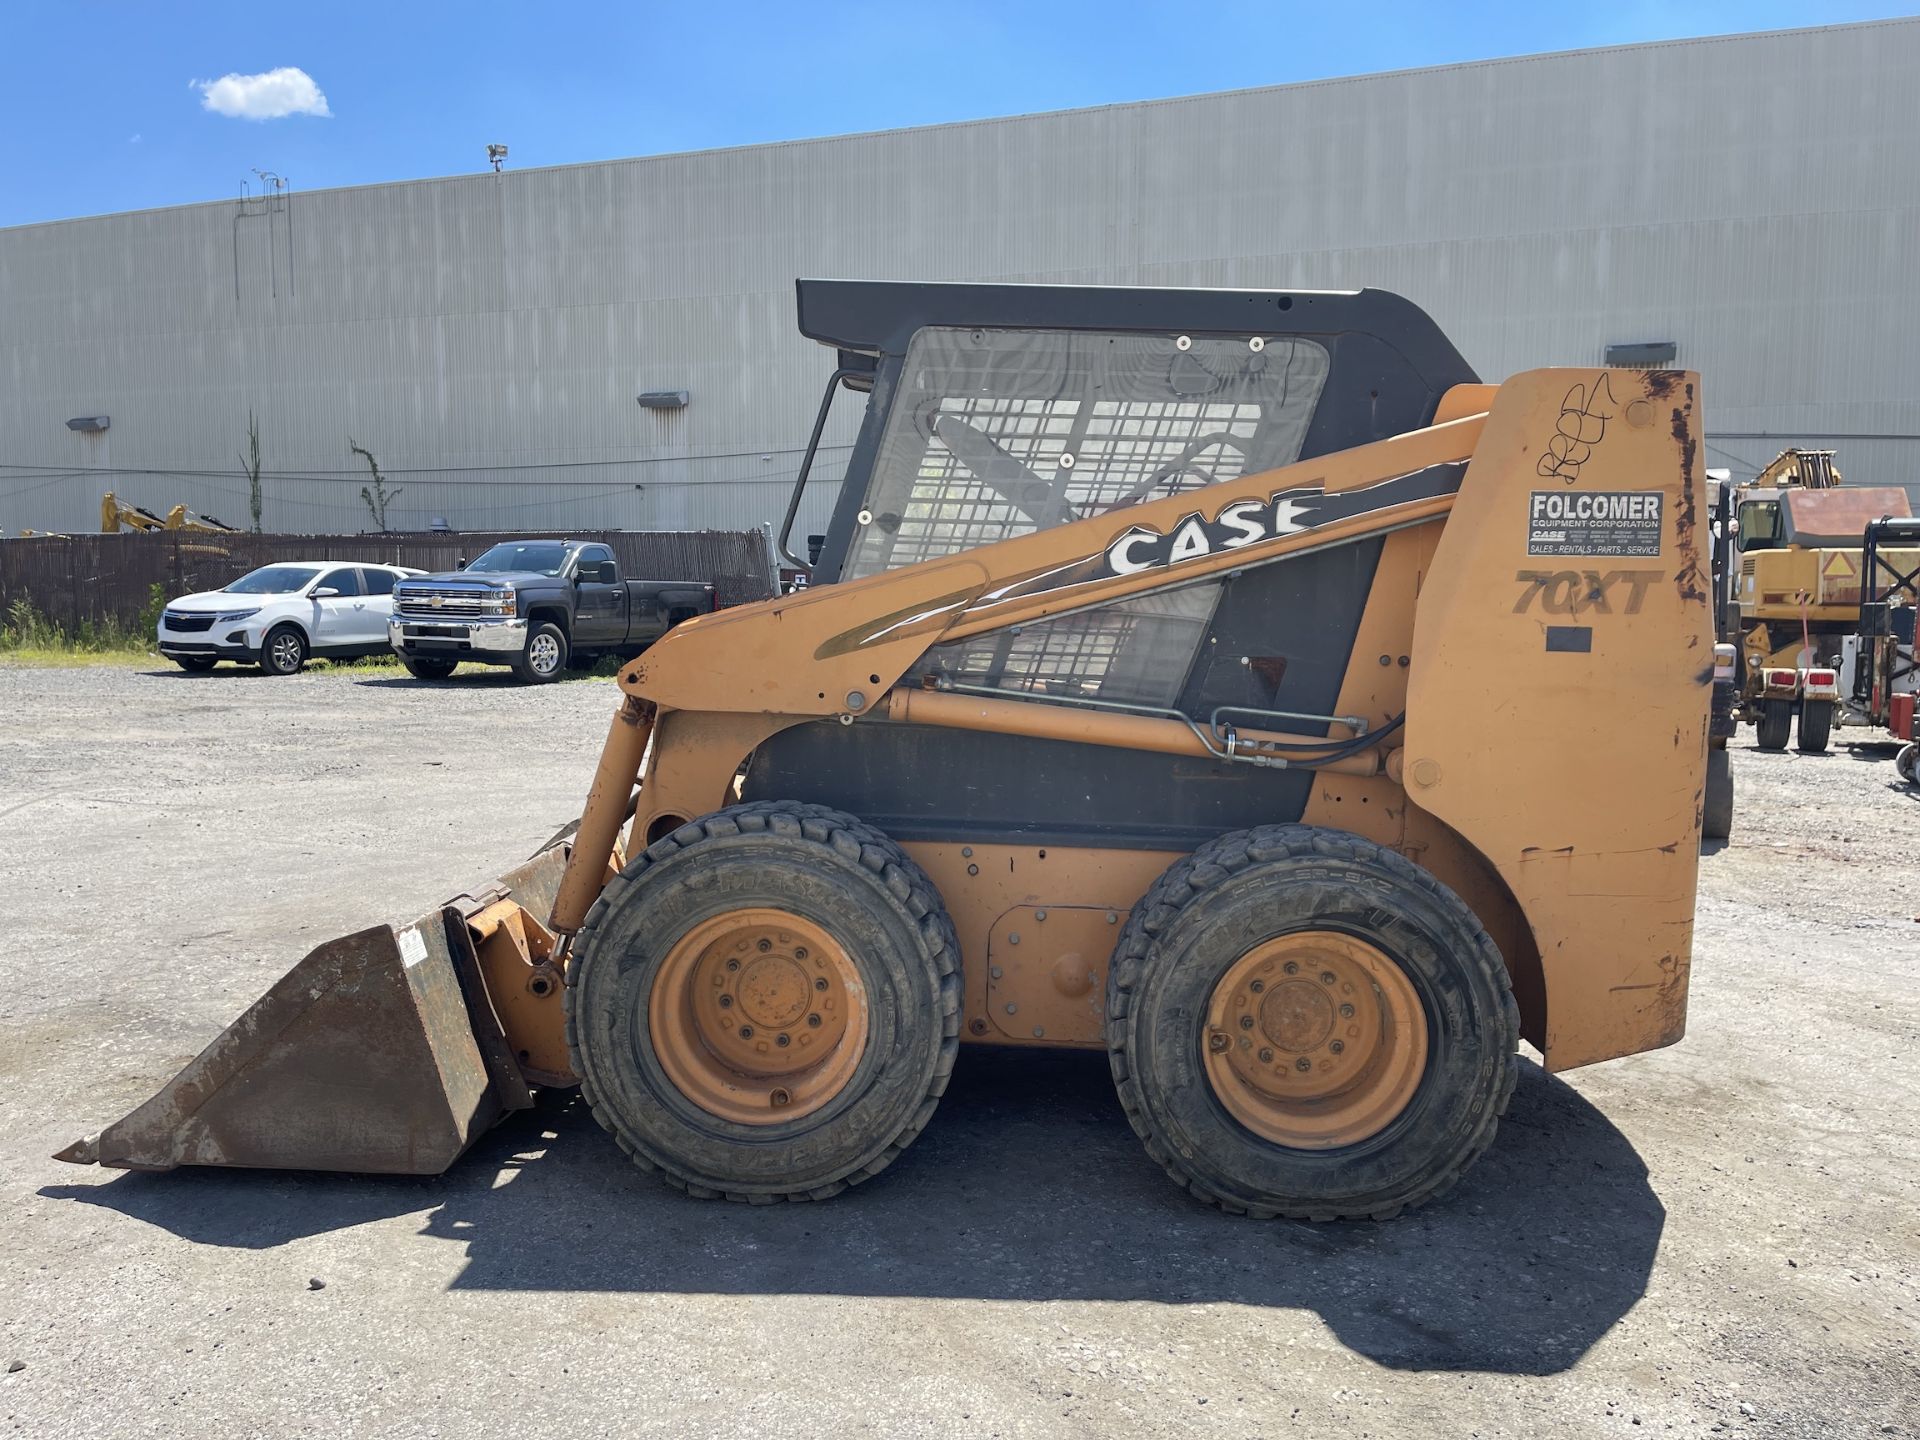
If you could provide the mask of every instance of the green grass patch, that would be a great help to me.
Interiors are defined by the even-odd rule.
[[[118,650],[82,650],[70,648],[49,648],[15,647],[0,650],[0,670],[35,668],[111,668],[144,669],[161,662],[158,654],[130,649]]]
[[[147,657],[154,656],[156,627],[165,602],[163,588],[154,585],[147,609],[131,623],[116,620],[86,621],[71,629],[41,613],[26,599],[15,600],[0,619],[0,659],[19,660],[34,657],[26,663],[60,663],[50,657],[84,657],[88,656]]]

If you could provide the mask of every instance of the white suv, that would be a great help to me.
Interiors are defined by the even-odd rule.
[[[386,565],[302,562],[272,564],[253,571],[220,590],[185,596],[166,605],[157,628],[159,653],[190,672],[208,672],[222,659],[259,665],[264,673],[286,676],[300,672],[309,657],[350,658],[389,654],[387,627],[394,581],[424,572]]]

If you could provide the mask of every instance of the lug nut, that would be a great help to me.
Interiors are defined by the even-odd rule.
[[[1339,1008],[1339,1012],[1342,1018],[1352,1018],[1355,1013],[1354,1007],[1350,1004],[1344,1003]]]
[[[1249,987],[1252,993],[1258,994],[1263,992],[1265,988],[1264,980],[1260,979],[1256,979],[1251,982]]]
[[[772,942],[768,939],[762,938],[756,942],[756,948],[763,953],[769,952],[772,948]]]
[[[1224,1033],[1216,1031],[1210,1034],[1208,1043],[1210,1051],[1214,1053],[1219,1053],[1228,1049],[1231,1043],[1229,1037]]]
[[[769,1103],[776,1108],[784,1107],[790,1103],[791,1099],[789,1091],[784,1088],[775,1088],[769,1094]]]
[[[1296,1069],[1302,1072],[1306,1072],[1311,1070],[1312,1066],[1311,1060],[1304,1056],[1296,1061]]]
[[[743,1039],[751,1039],[754,1034],[753,1028],[749,1025],[744,1025],[739,1028],[738,1035]]]
[[[734,958],[729,958],[725,963],[725,968],[730,972],[736,972],[739,968],[739,961]]]
[[[793,954],[795,959],[799,961],[807,960],[809,952],[805,947],[795,947]]]
[[[721,1009],[731,1008],[734,1002],[732,995],[722,993],[718,998],[718,1003]]]
[[[785,1033],[779,1033],[776,1038],[776,1044],[780,1047],[787,1047],[790,1043],[790,1036]]]
[[[1254,1022],[1253,1017],[1249,1015],[1244,1015],[1239,1019],[1239,1024],[1242,1029],[1252,1029]]]
[[[814,982],[814,987],[817,992],[825,992],[828,988],[828,983],[827,979],[823,977],[818,977]]]
[[[817,1013],[812,1013],[807,1018],[807,1022],[810,1027],[817,1028],[822,1024],[822,1017]]]
[[[1331,985],[1335,983],[1336,976],[1330,971],[1323,971],[1320,975],[1320,979],[1323,984]]]
[[[1339,1040],[1333,1040],[1330,1045],[1331,1052],[1337,1055],[1344,1052],[1344,1042]]]
[[[1272,1050],[1268,1048],[1263,1048],[1259,1053],[1259,1058],[1262,1063],[1271,1063],[1274,1058]]]
[[[1283,969],[1285,973],[1290,975],[1298,973],[1299,966],[1297,962],[1289,961],[1284,964]]]

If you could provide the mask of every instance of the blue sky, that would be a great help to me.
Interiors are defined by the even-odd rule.
[[[11,0],[0,11],[0,226],[228,197],[258,168],[283,174],[300,190],[479,171],[488,141],[508,142],[513,169],[1119,102],[1589,46],[1877,18],[1904,13],[1899,7],[1833,0],[1545,5],[1518,0],[1484,3],[1131,3],[1127,0],[855,5],[632,3],[618,6],[362,4],[58,4]],[[292,110],[276,119],[245,118],[248,111]]]

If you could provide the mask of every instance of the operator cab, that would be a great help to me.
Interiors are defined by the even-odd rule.
[[[813,584],[849,582],[1425,428],[1448,391],[1477,377],[1427,314],[1386,291],[1324,292],[799,281],[800,330],[838,352],[779,539],[786,555],[808,474],[841,390],[869,397],[812,576]],[[1286,717],[1288,727],[1325,733],[1349,659],[1384,541],[1378,536],[931,648],[910,679],[921,685],[1179,716],[1199,724],[1223,712]],[[857,738],[841,725],[800,726],[769,739],[754,756],[741,795],[791,795],[848,809],[901,838],[1041,837],[1176,848],[1301,807],[1308,771],[1260,771],[1229,787],[1181,784],[1176,760],[1137,756],[1126,788],[1110,785],[1100,751],[1048,741],[876,724]],[[1116,567],[1148,563],[1149,538],[1111,558]]]

